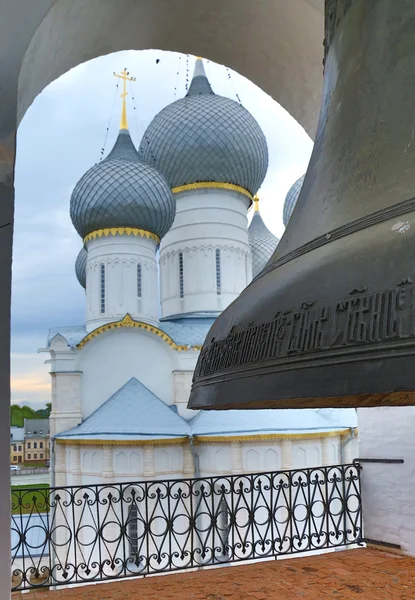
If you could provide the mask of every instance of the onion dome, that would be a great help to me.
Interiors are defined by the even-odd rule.
[[[139,155],[145,162],[154,166],[164,175],[173,190],[191,184],[207,182],[231,184],[243,188],[253,195],[257,192],[265,177],[268,166],[268,150],[265,136],[259,125],[252,115],[240,104],[228,98],[217,95],[213,92],[204,70],[202,59],[198,58],[190,87],[185,97],[170,104],[157,114],[145,132],[139,150]]]
[[[296,180],[289,190],[286,196],[283,209],[283,223],[286,228],[293,212],[301,190],[304,180],[305,174]]]
[[[153,167],[141,161],[131,139],[128,129],[125,104],[126,93],[124,88],[122,114],[120,131],[114,147],[105,159],[88,170],[76,185],[71,196],[70,213],[74,227],[82,238],[95,231],[110,228],[121,228],[126,227],[144,230],[162,238],[171,227],[175,214],[175,203],[170,189],[164,177]]]
[[[254,278],[263,270],[274,252],[280,240],[270,232],[263,221],[259,211],[259,200],[257,196],[254,199],[255,211],[252,220],[248,229],[248,235],[252,258],[252,272]]]
[[[79,253],[76,260],[75,265],[75,271],[78,281],[82,287],[86,289],[86,269],[87,255],[87,251],[84,246]]]

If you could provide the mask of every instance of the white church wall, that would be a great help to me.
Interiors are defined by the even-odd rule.
[[[358,408],[359,440],[359,456],[365,458],[397,458],[405,460],[403,464],[388,464],[364,463],[361,474],[362,484],[362,495],[365,536],[372,540],[400,545],[405,553],[415,557],[415,464],[413,459],[415,451],[415,407]]]
[[[81,381],[82,415],[85,419],[134,376],[156,395],[167,404],[172,404],[174,400],[174,389],[172,372],[177,368],[176,351],[172,349],[162,340],[152,333],[140,330],[124,328],[103,333],[86,344],[79,352],[78,367],[83,373]]]
[[[129,235],[114,235],[90,240],[87,245],[88,251],[86,269],[86,328],[88,332],[108,322],[121,319],[128,313],[136,320],[144,320],[149,322],[156,323],[158,318],[158,289],[157,266],[155,250],[156,244],[155,240],[139,236]],[[105,265],[105,295],[102,313],[101,300],[101,265]],[[141,265],[141,278],[140,287],[141,297],[139,297],[137,264]]]
[[[173,371],[174,391],[174,402],[177,407],[178,414],[185,419],[188,420],[194,417],[199,411],[191,410],[186,407],[189,399],[193,374],[193,370],[189,371]]]
[[[162,241],[160,256],[162,316],[167,316],[182,313],[205,311],[221,311],[232,302],[251,280],[250,259],[250,250],[247,231],[247,211],[249,200],[244,196],[236,192],[212,189],[201,189],[176,195],[176,216],[173,226]],[[216,256],[217,248],[220,252],[220,283],[217,277]],[[180,282],[181,259],[183,271],[183,286]]]

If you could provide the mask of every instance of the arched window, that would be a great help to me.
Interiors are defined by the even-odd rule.
[[[105,265],[101,263],[100,268],[100,311],[101,313],[105,313]]]
[[[138,298],[141,298],[142,296],[142,268],[141,263],[138,263],[137,266],[137,294]]]
[[[216,281],[217,295],[221,295],[221,258],[220,249],[216,249]]]
[[[179,254],[179,272],[180,292],[180,298],[184,298],[184,277],[183,258],[183,254],[181,251]]]

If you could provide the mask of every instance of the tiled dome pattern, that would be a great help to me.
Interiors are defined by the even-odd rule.
[[[248,230],[248,235],[252,258],[252,272],[254,278],[263,270],[274,252],[280,240],[269,231],[261,217],[259,212],[255,212]]]
[[[303,175],[292,185],[286,196],[283,209],[283,223],[285,227],[287,226],[292,214],[299,196],[302,186],[304,181],[305,175]]]
[[[82,287],[86,289],[86,269],[87,255],[87,251],[84,246],[79,253],[76,260],[75,265],[75,271],[78,281]]]
[[[152,167],[140,161],[127,130],[121,130],[114,148],[105,160],[89,169],[76,185],[72,194],[70,204],[71,219],[79,235],[83,237],[94,231],[105,228],[128,227],[143,229],[151,232],[162,238],[172,225],[175,214],[175,203],[170,189],[162,175]]]
[[[185,97],[169,105],[156,115],[144,134],[139,150],[139,157],[163,173],[172,188],[196,182],[214,182],[234,184],[248,190],[252,195],[257,192],[265,177],[268,166],[268,150],[265,136],[254,117],[243,107],[231,99],[208,93],[199,92]]]

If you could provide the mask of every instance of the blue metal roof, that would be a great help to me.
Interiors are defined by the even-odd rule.
[[[355,412],[353,409],[345,409],[344,415],[335,422],[331,422],[329,416],[325,418],[316,411],[311,409],[293,410],[278,410],[267,409],[263,410],[246,410],[202,411],[190,420],[189,424],[194,435],[250,435],[280,433],[313,432],[322,432],[330,430],[338,430],[349,428],[351,417],[345,413],[349,411]]]
[[[160,323],[159,327],[173,339],[177,345],[202,346],[208,333],[216,318],[195,318],[193,319],[179,319],[172,321],[164,321]]]
[[[161,437],[180,437],[188,435],[189,429],[186,421],[135,378],[132,378],[81,424],[74,428],[55,436],[59,438],[89,438],[107,436],[129,436],[146,438],[150,436],[154,438]]]
[[[91,439],[96,438],[109,440],[126,439],[136,440],[181,437],[193,435],[199,436],[222,435],[252,435],[280,433],[313,432],[324,432],[330,430],[339,430],[356,426],[355,410],[346,408],[338,413],[311,410],[252,410],[202,411],[188,421],[179,416],[173,407],[167,405],[136,379],[132,378],[79,426],[55,436],[66,439]]]

